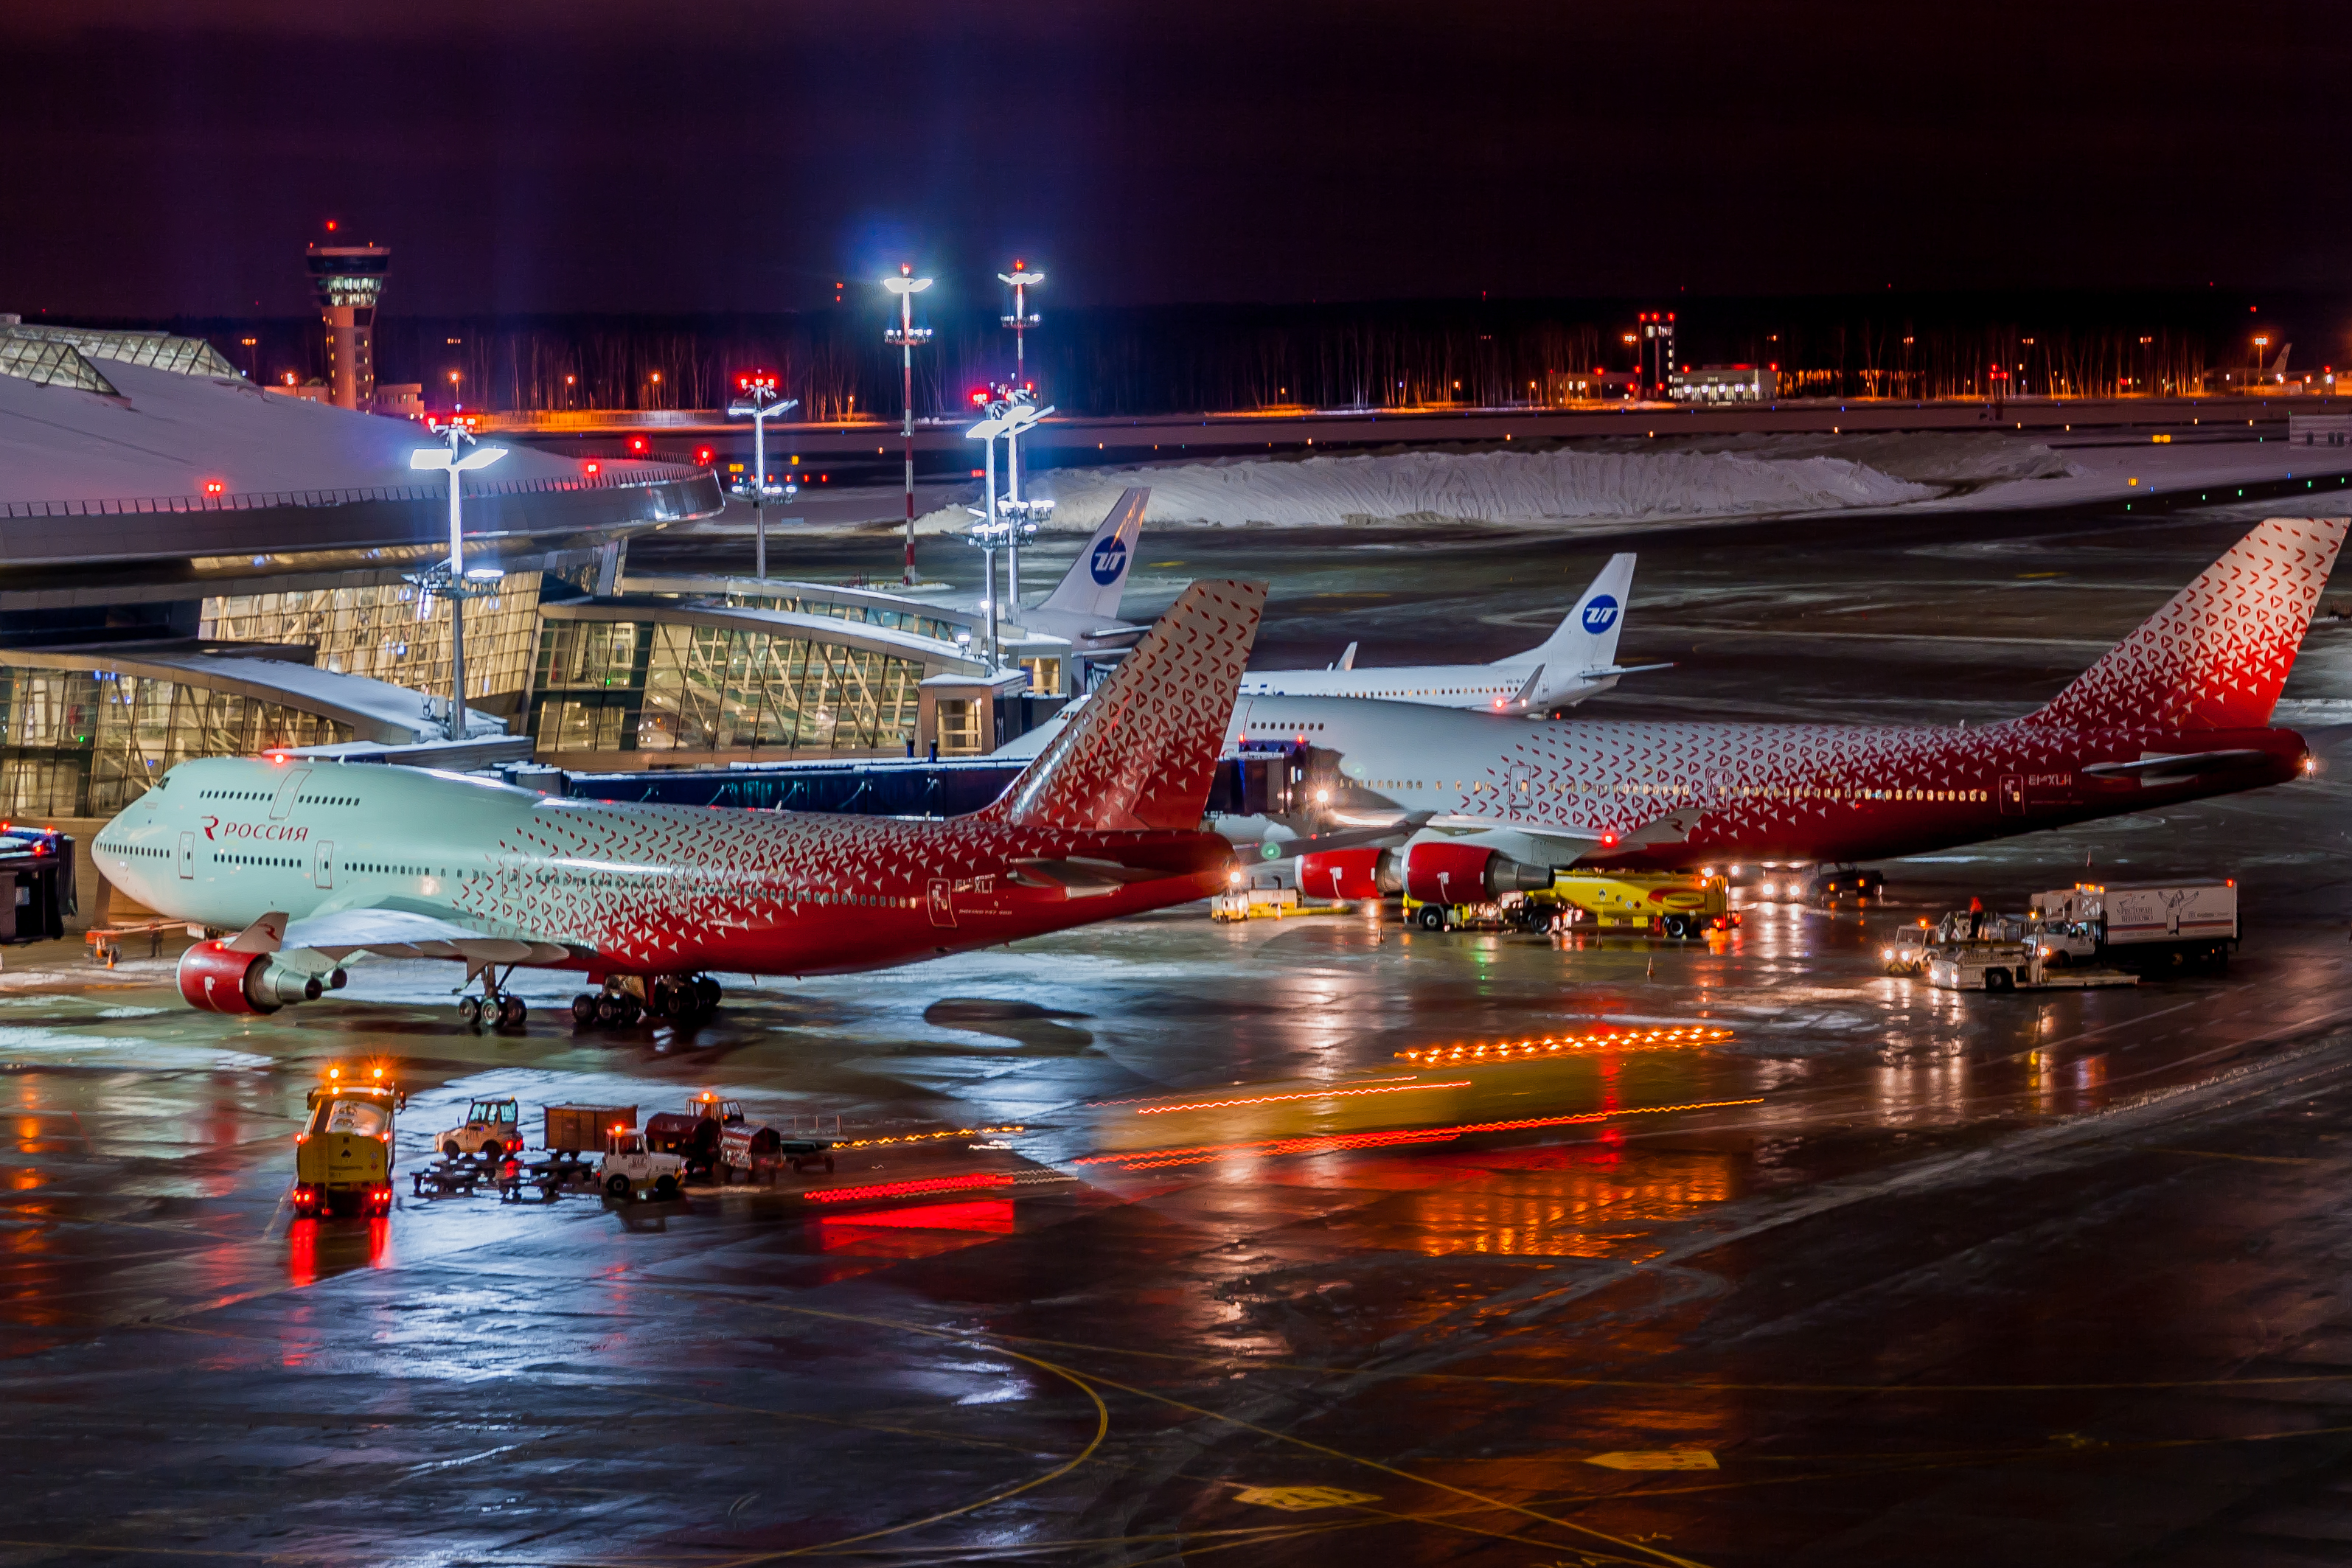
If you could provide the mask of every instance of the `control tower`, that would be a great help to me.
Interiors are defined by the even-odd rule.
[[[308,247],[307,263],[326,331],[329,401],[344,409],[360,410],[371,405],[375,387],[375,369],[373,355],[373,328],[376,307],[390,269],[388,246],[336,246],[313,244]]]

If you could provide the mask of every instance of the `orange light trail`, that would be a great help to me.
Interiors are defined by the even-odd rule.
[[[1132,1113],[1141,1115],[1340,1097],[1381,1094],[1469,1086],[1469,1081],[1444,1082],[1360,1088],[1336,1088],[1308,1092],[1139,1108]]]
[[[1195,1162],[1224,1154],[1286,1155],[1309,1154],[1402,1144],[1446,1142],[1465,1134],[1603,1122],[1620,1117],[1762,1104],[1762,1096],[1744,1099],[1626,1108],[1552,1117],[1525,1118],[1389,1132],[1250,1141],[1116,1155],[1084,1156],[1072,1163],[1078,1165],[1114,1165],[1127,1170]]]
[[[964,1176],[934,1178],[809,1191],[802,1196],[816,1203],[832,1203],[858,1198],[903,1196],[936,1192],[950,1192],[1014,1185],[1015,1179],[1012,1174],[994,1173]]]
[[[1430,1065],[1472,1065],[1591,1050],[1641,1050],[1671,1049],[1717,1044],[1734,1038],[1732,1030],[1715,1026],[1686,1026],[1525,1040],[1519,1042],[1465,1044],[1395,1052],[1397,1059]]]

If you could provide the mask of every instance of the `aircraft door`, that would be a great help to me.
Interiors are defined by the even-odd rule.
[[[184,831],[179,836],[177,854],[177,867],[179,878],[193,879],[194,873],[194,847],[195,836],[193,831]]]
[[[298,799],[299,790],[310,776],[310,770],[307,768],[297,768],[289,773],[278,789],[273,797],[268,814],[271,821],[282,821],[288,817]]]
[[[933,926],[952,928],[957,925],[952,902],[950,880],[942,876],[928,879],[926,903]]]
[[[315,851],[314,885],[321,890],[333,888],[335,844],[331,841],[321,841]]]
[[[2000,778],[1999,789],[2000,813],[2005,815],[2023,815],[2026,809],[2022,778],[2016,775],[2005,775]]]

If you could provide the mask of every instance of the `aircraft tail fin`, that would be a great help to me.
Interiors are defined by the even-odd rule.
[[[1612,668],[1637,556],[1630,552],[1612,556],[1560,625],[1543,644],[1502,662],[1516,663],[1535,659],[1570,674]]]
[[[1150,494],[1150,487],[1133,487],[1124,490],[1061,581],[1037,608],[1116,622]]]
[[[1359,642],[1350,642],[1337,661],[1328,668],[1339,671],[1352,671],[1360,645]]]
[[[1193,582],[1025,770],[978,818],[1019,825],[1102,831],[1198,827],[1267,592],[1265,584],[1224,580]]]
[[[2088,728],[2152,727],[2171,730],[2258,728],[2267,725],[2347,531],[2347,519],[2280,518],[2263,521],[2196,580],[2024,723],[2041,726]]]

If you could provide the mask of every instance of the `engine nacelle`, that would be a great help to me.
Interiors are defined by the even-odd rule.
[[[1451,842],[1425,842],[1413,845],[1406,853],[1403,889],[1417,903],[1454,905],[1489,901],[1507,893],[1535,891],[1551,887],[1554,879],[1550,868],[1526,865],[1487,849]]]
[[[273,1013],[288,1003],[316,999],[325,988],[318,977],[289,968],[268,954],[250,954],[229,951],[222,941],[201,942],[185,951],[176,969],[181,996],[192,1007],[218,1013],[242,1015]]]
[[[1377,899],[1386,893],[1397,892],[1402,885],[1396,852],[1374,847],[1318,852],[1299,858],[1298,886],[1303,895],[1349,901]]]

